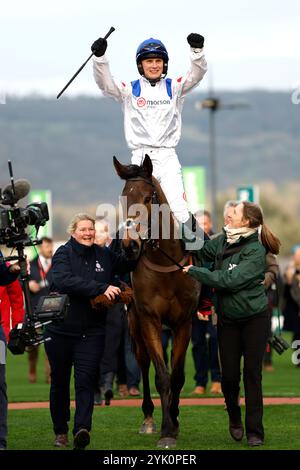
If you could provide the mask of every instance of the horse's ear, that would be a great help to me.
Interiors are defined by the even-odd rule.
[[[146,172],[147,176],[150,178],[152,177],[153,167],[152,162],[148,154],[146,154],[143,163],[143,167]]]
[[[115,156],[113,156],[113,163],[117,173],[121,179],[125,179],[126,167],[126,166],[121,164]]]

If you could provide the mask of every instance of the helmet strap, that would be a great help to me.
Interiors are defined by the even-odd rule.
[[[148,79],[145,77],[148,82],[149,82],[151,86],[155,86],[163,77],[162,76],[156,79]]]
[[[141,62],[140,61],[137,65],[138,70],[141,76],[142,75],[143,77],[144,73],[143,67]]]

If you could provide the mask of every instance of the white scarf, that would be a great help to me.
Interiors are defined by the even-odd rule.
[[[226,233],[227,242],[228,244],[232,244],[236,242],[242,237],[246,238],[258,231],[258,228],[241,227],[237,228],[229,228],[228,225],[224,227],[224,229]]]

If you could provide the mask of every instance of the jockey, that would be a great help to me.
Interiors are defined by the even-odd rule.
[[[104,95],[111,97],[123,104],[125,136],[128,146],[132,152],[132,164],[141,165],[146,154],[150,156],[153,166],[153,175],[161,185],[172,211],[178,221],[182,224],[188,223],[191,230],[192,218],[188,211],[182,177],[181,167],[175,150],[181,135],[181,114],[185,95],[197,86],[207,71],[207,66],[203,52],[204,38],[200,34],[191,33],[187,38],[190,48],[191,66],[187,74],[175,80],[166,78],[169,58],[167,50],[162,42],[157,39],[150,38],[142,42],[139,46],[136,53],[136,63],[141,78],[128,84],[122,82],[118,83],[114,80],[111,74],[107,57],[104,55],[107,47],[107,39],[100,38],[93,43],[91,49],[94,54],[93,68],[95,80]]]

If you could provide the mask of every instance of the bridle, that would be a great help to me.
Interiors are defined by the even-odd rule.
[[[136,232],[140,240],[140,247],[139,252],[137,258],[138,262],[141,258],[145,265],[152,270],[160,272],[171,272],[175,271],[179,269],[182,270],[189,258],[189,255],[184,256],[184,258],[178,262],[162,249],[159,245],[159,240],[155,240],[151,238],[151,220],[149,220],[147,228],[145,232],[141,237],[140,231]],[[164,266],[153,263],[148,259],[144,253],[146,246],[150,246],[154,250],[158,250],[168,258],[173,264],[172,266]],[[149,184],[152,188],[151,201],[151,205],[160,203],[156,188],[153,182],[143,177],[136,177],[128,178],[127,181],[141,181]],[[127,230],[134,228],[138,225],[143,225],[142,221],[137,221],[134,219],[129,217],[124,221],[123,226],[124,229]]]

